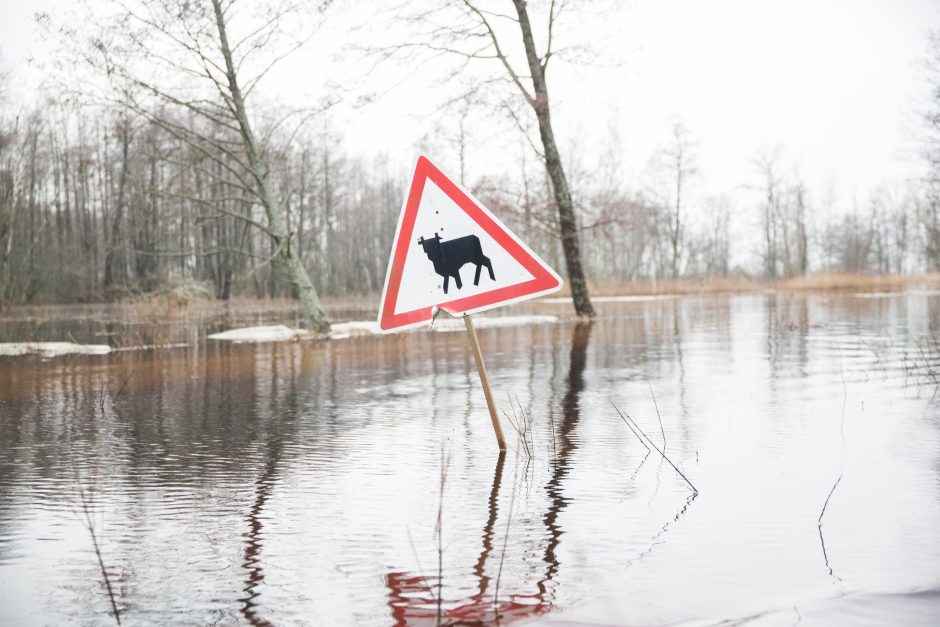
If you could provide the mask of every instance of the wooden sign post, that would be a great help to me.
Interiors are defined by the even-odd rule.
[[[504,451],[506,447],[504,436],[501,428],[491,390],[489,384],[484,362],[479,344],[472,321],[472,316],[468,314],[464,316],[464,320],[469,340],[480,378],[495,434],[500,450]]]
[[[505,442],[470,314],[556,292],[561,288],[562,279],[517,236],[479,201],[422,155],[416,160],[410,185],[404,201],[392,247],[378,318],[379,327],[382,333],[432,325],[436,309],[456,317],[463,317],[500,450],[505,450]],[[461,273],[467,265],[471,271]]]

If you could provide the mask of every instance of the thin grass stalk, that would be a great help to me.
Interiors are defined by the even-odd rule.
[[[133,368],[129,372],[125,371],[125,376],[121,386],[117,392],[112,399],[112,403],[116,402],[121,395],[125,389],[130,379],[133,375],[135,371]]]
[[[827,510],[830,501],[836,489],[844,476],[845,457],[846,441],[845,443],[844,425],[845,413],[847,401],[847,388],[842,361],[842,356],[840,350],[840,374],[843,390],[843,400],[840,418],[840,436],[842,443],[842,469],[829,492],[817,520],[817,526],[820,538],[825,563],[830,575],[841,582],[841,579],[835,575],[829,561],[822,528],[823,518]]]
[[[84,514],[86,526],[90,534],[101,574],[106,586],[109,598],[117,625],[121,625],[120,616],[110,579],[105,566],[91,517],[90,509],[85,494],[84,489],[79,485],[78,487],[81,503],[82,510]]]
[[[646,449],[648,453],[652,451],[650,448],[639,434],[629,422],[625,418],[621,413],[621,419],[628,428]]]
[[[667,447],[666,442],[666,438],[663,423],[659,409],[655,397],[652,387],[648,380],[648,385],[654,405],[659,423],[661,431],[663,442],[663,451],[665,452]]]
[[[436,530],[438,545],[437,549],[438,557],[437,600],[437,613],[436,617],[438,626],[442,624],[442,609],[443,561],[443,505],[444,493],[447,475],[447,469],[449,465],[449,457],[445,452],[444,444],[442,442],[441,449],[441,458],[440,479],[439,502]]]
[[[654,449],[661,455],[664,460],[668,462],[679,475],[689,486],[696,495],[700,492],[697,489],[686,476],[665,454],[642,430],[629,415],[625,415],[612,403],[616,411],[624,418],[630,422]]]
[[[497,624],[499,620],[498,597],[501,578],[508,540],[517,488],[519,460],[518,449],[517,444],[517,453],[514,467],[513,486],[507,518],[506,529],[502,546],[496,580],[494,590],[494,600],[493,600],[495,616]]]
[[[436,594],[429,584],[424,574],[424,570],[422,565],[411,533],[409,528],[406,528],[406,532],[408,536],[409,541],[413,556],[417,566],[421,584],[428,593],[433,596]]]
[[[552,456],[554,459],[557,455],[557,445],[555,431],[554,417],[554,413],[552,410],[549,414],[550,425],[552,442]]]
[[[510,403],[511,415],[503,409],[503,415],[511,425],[518,435],[517,442],[517,447],[520,441],[527,458],[534,459],[535,446],[534,437],[531,431],[531,413],[524,408],[516,396],[515,403],[512,396],[508,395]],[[519,404],[519,414],[516,413],[516,404]]]

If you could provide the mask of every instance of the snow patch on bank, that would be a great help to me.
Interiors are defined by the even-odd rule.
[[[671,300],[681,297],[677,294],[664,294],[662,295],[633,295],[611,296],[592,296],[590,301],[599,303],[639,302],[663,300]],[[550,298],[543,298],[538,302],[556,304],[568,304],[573,302],[572,297],[552,297]]]
[[[930,290],[910,289],[912,290],[898,291],[866,292],[855,293],[851,295],[856,298],[866,299],[889,298],[915,296],[935,296],[940,295],[940,290]]]
[[[300,329],[292,329],[281,324],[271,326],[249,327],[242,329],[233,329],[210,335],[209,339],[240,343],[275,342],[290,342],[317,338],[316,334]],[[493,329],[505,327],[516,327],[534,324],[554,324],[558,322],[558,316],[535,315],[531,316],[498,316],[473,318],[473,325],[478,329]],[[381,334],[378,323],[372,320],[351,320],[330,325],[329,339],[334,340],[344,340],[348,338]],[[444,333],[455,331],[463,331],[465,327],[462,318],[449,318],[439,317],[428,330]]]
[[[271,325],[234,329],[209,335],[209,339],[227,341],[238,343],[255,343],[296,341],[317,338],[316,334],[306,330],[292,329],[283,325]],[[498,328],[539,324],[553,324],[558,322],[559,318],[553,315],[518,315],[520,316],[474,317],[474,326],[478,329]],[[328,338],[335,340],[345,339],[353,337],[378,335],[381,331],[376,321],[364,321],[351,321],[332,324]],[[440,332],[464,331],[465,325],[461,318],[451,318],[439,317],[428,330]]]
[[[44,357],[53,357],[72,354],[103,355],[110,353],[112,349],[107,345],[83,345],[70,342],[22,342],[18,343],[0,343],[0,356],[11,356],[38,355]]]
[[[350,322],[336,323],[331,325],[330,334],[330,339],[344,339],[355,336],[374,335],[381,333],[378,323],[373,321],[348,321]]]
[[[207,339],[229,341],[239,343],[252,343],[292,341],[309,337],[311,333],[305,330],[292,329],[284,325],[271,325],[267,326],[259,326],[235,329],[209,335]]]
[[[147,350],[186,347],[189,343],[175,343],[159,345],[112,347],[103,344],[85,345],[68,342],[21,342],[17,343],[0,343],[0,356],[13,356],[36,355],[43,357],[53,357],[72,354],[95,355],[105,355],[115,351]],[[265,343],[298,341],[315,339],[319,336],[309,330],[293,329],[284,325],[265,325],[233,329],[209,335],[207,339],[240,343]],[[560,319],[553,315],[520,315],[514,316],[474,317],[474,326],[478,329],[500,328],[541,324],[555,324]],[[379,326],[375,321],[363,320],[332,324],[328,337],[334,340],[381,334]],[[462,331],[466,328],[462,319],[441,316],[427,330],[439,332],[451,332]]]
[[[520,315],[516,316],[476,317],[472,320],[476,329],[498,328],[541,324],[553,324],[558,322],[559,318],[553,315]],[[440,318],[433,323],[432,330],[441,332],[465,331],[465,324],[461,317],[457,318]]]
[[[853,297],[863,299],[893,298],[907,295],[903,292],[861,292],[852,294]]]
[[[209,335],[208,339],[227,341],[238,343],[258,343],[296,341],[316,338],[317,335],[308,330],[293,329],[284,325],[269,325],[234,329]],[[355,336],[374,335],[379,334],[379,328],[377,323],[373,321],[351,321],[332,324],[328,337],[332,339],[344,339]]]

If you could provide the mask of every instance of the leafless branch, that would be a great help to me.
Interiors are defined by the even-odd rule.
[[[522,83],[519,76],[511,65],[503,52],[496,34],[486,17],[470,0],[462,0],[465,6],[472,12],[477,15],[482,25],[484,26],[492,41],[496,56],[509,74],[512,80],[528,103],[534,107],[536,103],[534,98],[525,87]]]

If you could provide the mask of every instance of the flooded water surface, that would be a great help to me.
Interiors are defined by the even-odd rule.
[[[510,449],[500,456],[465,333],[430,331],[319,342],[233,344],[192,339],[186,347],[121,351],[105,356],[0,359],[0,624],[109,624],[115,616],[95,548],[107,570],[115,605],[124,624],[479,625],[500,622],[620,624],[940,624],[940,295],[911,292],[869,296],[784,294],[607,300],[594,324],[575,324],[564,301],[531,304],[525,312],[554,315],[534,324],[479,329],[478,333]],[[6,340],[23,340],[36,321],[8,318],[0,332]],[[88,323],[75,323],[75,333],[97,333]],[[160,332],[175,341],[192,330]],[[191,328],[218,330],[218,321]]]

